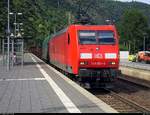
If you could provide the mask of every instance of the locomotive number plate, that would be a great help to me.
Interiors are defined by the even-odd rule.
[[[102,59],[103,58],[102,54],[98,53],[94,55],[94,58],[97,58]]]
[[[80,58],[83,59],[92,59],[92,53],[80,53]]]
[[[116,53],[105,53],[105,58],[108,59],[116,59]]]

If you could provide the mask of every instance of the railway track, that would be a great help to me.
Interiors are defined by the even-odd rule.
[[[102,89],[104,90],[99,94],[100,93],[95,94],[94,92],[94,96],[95,95],[109,105],[118,111],[119,112],[124,113],[128,112],[126,113],[149,113],[150,111],[142,106],[141,106],[138,104],[132,101],[121,96],[114,92],[107,89]],[[102,93],[103,92],[103,95]]]
[[[118,79],[118,81],[114,84],[114,88],[110,89],[102,88],[104,89],[90,89],[89,91],[102,100],[109,105],[115,109],[119,112],[124,113],[150,113],[150,98],[149,100],[150,94],[150,89],[144,86],[143,86],[129,82],[122,81]]]

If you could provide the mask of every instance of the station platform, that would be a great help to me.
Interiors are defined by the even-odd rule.
[[[121,72],[123,75],[122,74],[119,78],[127,80],[138,84],[143,85],[147,87],[150,87],[150,68],[149,64],[145,64],[141,62],[133,62],[123,59],[125,60],[121,59],[123,60],[120,60],[120,65],[119,70],[120,68]]]
[[[83,88],[81,87],[73,81],[68,78],[38,58],[34,55],[29,53],[26,53],[24,57],[25,61],[24,62],[24,66],[18,65],[17,65],[10,69],[10,71],[6,71],[6,68],[0,62],[0,113],[117,113],[117,111],[112,108],[108,105]]]
[[[120,66],[128,67],[137,69],[146,70],[150,71],[150,67],[149,64],[147,64],[140,62],[132,62],[127,60],[129,59],[120,59]]]

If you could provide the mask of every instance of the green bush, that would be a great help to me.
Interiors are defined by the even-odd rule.
[[[128,48],[121,44],[119,45],[120,51],[128,51]]]

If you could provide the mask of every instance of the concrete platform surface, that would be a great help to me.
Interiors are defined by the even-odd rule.
[[[120,66],[129,67],[137,69],[146,70],[150,71],[150,64],[146,64],[142,62],[133,62],[129,61],[126,59],[120,59]]]
[[[108,105],[87,91],[71,80],[50,66],[46,64],[41,60],[32,54],[27,53],[29,54],[25,54],[25,59],[24,66],[22,67],[18,65],[13,67],[15,68],[11,68],[10,71],[6,71],[6,67],[1,64],[3,63],[0,63],[0,113],[117,113],[117,111],[112,108]]]

